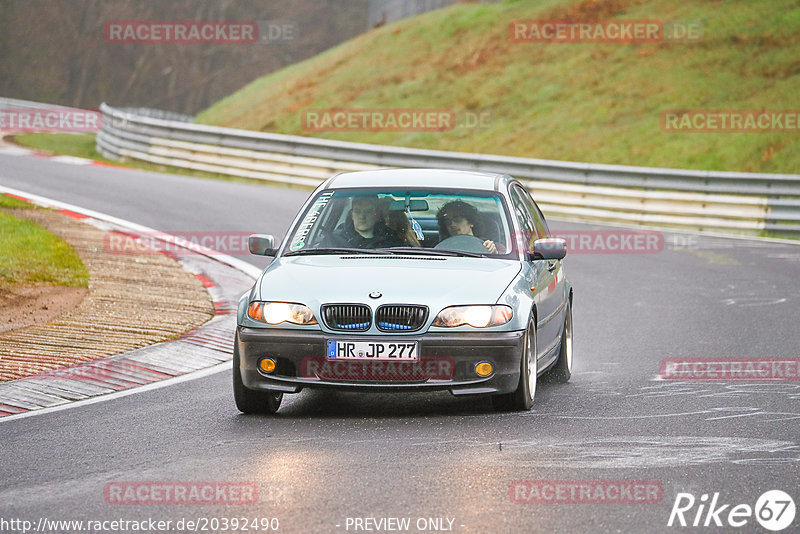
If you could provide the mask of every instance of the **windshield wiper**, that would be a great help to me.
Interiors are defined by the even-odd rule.
[[[486,254],[444,249],[430,249],[414,247],[391,247],[389,248],[376,249],[378,250],[393,253],[398,253],[424,255],[449,256],[456,257],[486,257]]]
[[[415,247],[396,247],[373,249],[347,248],[342,247],[337,247],[333,248],[311,248],[288,252],[283,256],[312,255],[359,254],[368,255],[405,254],[428,255],[458,257],[486,257],[486,254],[444,249],[427,249]]]
[[[322,255],[351,254],[382,255],[387,253],[376,249],[370,249],[350,248],[338,247],[336,248],[311,248],[288,252],[284,254],[284,256],[307,255],[317,254]]]

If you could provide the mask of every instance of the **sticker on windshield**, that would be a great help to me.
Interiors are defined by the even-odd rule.
[[[290,250],[294,251],[302,249],[305,245],[305,239],[319,216],[323,208],[329,201],[333,193],[324,193],[315,201],[311,208],[297,228],[290,245]]]

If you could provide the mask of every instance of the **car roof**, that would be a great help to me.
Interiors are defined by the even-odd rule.
[[[511,180],[509,176],[496,173],[456,170],[437,169],[381,169],[365,171],[345,172],[336,175],[325,182],[325,189],[336,189],[365,187],[414,188],[437,188],[441,187],[478,190],[498,191],[501,183]]]

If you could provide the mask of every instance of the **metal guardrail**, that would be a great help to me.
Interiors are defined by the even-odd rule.
[[[93,133],[98,131],[101,121],[100,114],[96,111],[71,107],[17,99],[0,97],[0,135],[19,133]]]
[[[128,107],[124,108],[118,108],[118,110],[127,113],[140,116],[179,122],[190,123],[194,121],[194,117],[193,116],[176,112],[162,110],[149,108],[131,108]]]
[[[0,97],[0,109],[49,109],[47,110],[62,109],[67,110],[72,109],[76,109],[65,106],[41,103],[10,98],[4,98]]]
[[[758,234],[765,233],[800,237],[800,175],[700,171],[567,162],[503,156],[427,150],[354,143],[215,127],[153,117],[114,108],[102,104],[103,126],[97,138],[97,150],[110,159],[130,159],[194,170],[314,187],[332,174],[341,171],[394,167],[448,168],[506,173],[525,181],[547,216],[573,219]]]

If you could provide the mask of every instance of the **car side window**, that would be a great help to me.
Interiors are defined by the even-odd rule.
[[[524,198],[529,200],[535,225],[540,238],[548,237],[552,236],[543,215],[537,205],[532,199],[529,193],[526,190]]]
[[[530,250],[532,245],[532,241],[538,238],[538,233],[528,209],[525,205],[521,191],[516,187],[512,187],[510,191],[514,214],[523,233],[522,240],[518,242],[520,246],[524,246],[526,251]]]
[[[538,238],[550,237],[549,229],[541,212],[533,200],[528,191],[518,185],[516,185],[512,188],[517,191],[527,211],[530,215],[534,224]]]

